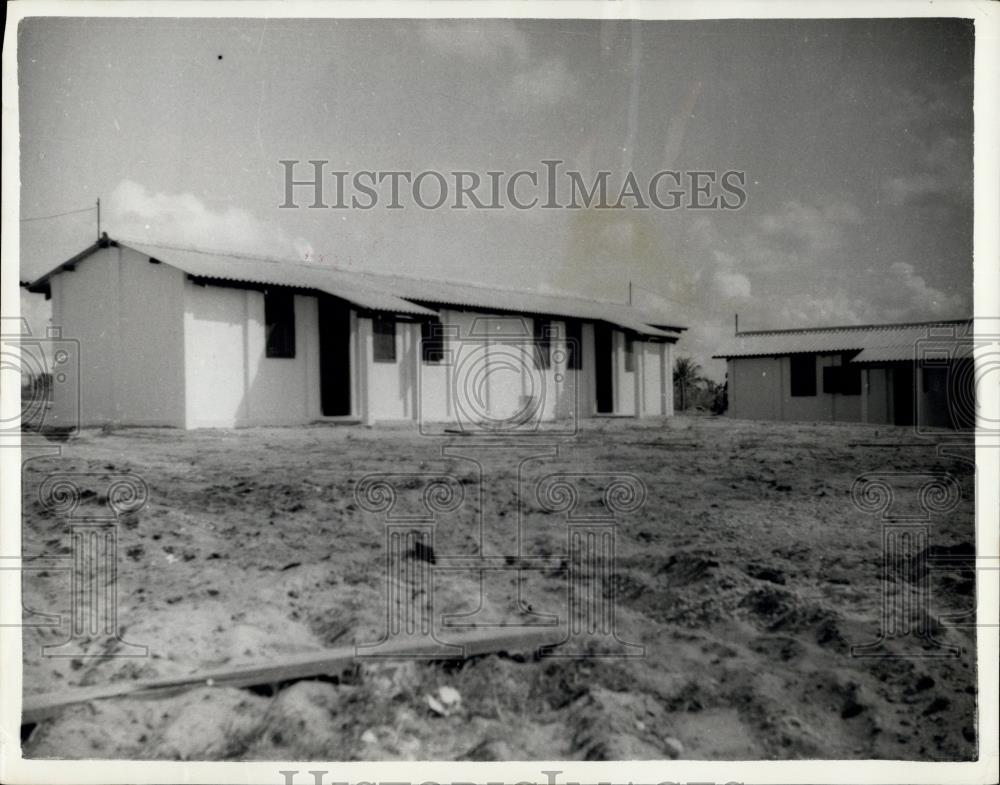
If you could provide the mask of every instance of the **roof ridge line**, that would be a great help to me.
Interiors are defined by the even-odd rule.
[[[921,321],[875,324],[847,325],[823,327],[779,328],[761,330],[741,331],[735,333],[735,337],[780,334],[867,330],[887,330],[910,327],[959,324],[971,322],[973,318],[962,318],[958,319],[945,319]]]
[[[115,241],[127,245],[131,243],[174,250],[236,258],[246,258],[274,264],[291,264],[316,270],[339,272],[361,276],[379,278],[397,277],[412,281],[433,284],[454,284],[486,290],[499,290],[516,294],[531,294],[574,299],[597,304],[631,308],[641,313],[643,309],[629,303],[591,297],[581,294],[562,291],[548,292],[530,289],[522,289],[499,285],[489,285],[465,280],[453,281],[441,278],[432,278],[395,273],[386,273],[367,270],[348,269],[335,265],[322,265],[296,259],[275,257],[245,252],[219,251],[196,247],[137,240],[123,237]]]
[[[583,301],[598,304],[635,308],[636,306],[628,303],[591,297],[583,294],[566,292],[565,290],[549,291],[511,287],[502,285],[489,285],[477,282],[462,280],[453,281],[394,273],[381,273],[369,271],[356,271],[358,275],[377,277],[396,277],[411,281],[434,284],[453,284],[491,291],[496,290],[517,294],[531,294],[543,296],[550,296]]]
[[[241,252],[213,250],[191,246],[176,245],[128,238],[114,240],[120,244],[128,245],[133,244],[210,255],[224,256],[237,259],[243,258],[275,264],[291,264],[321,270],[330,270],[340,272],[356,273],[357,271],[346,269],[335,265],[331,266],[322,265],[298,259],[269,256],[247,252]]]

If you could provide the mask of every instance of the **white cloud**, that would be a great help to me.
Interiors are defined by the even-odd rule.
[[[757,314],[757,318],[763,320],[760,324],[747,324],[745,329],[766,328],[791,328],[836,326],[889,321],[884,314],[875,314],[872,304],[851,297],[846,292],[837,292],[826,294],[810,293],[792,294],[784,298],[778,308],[765,314]]]
[[[124,238],[221,251],[233,251],[281,257],[306,258],[312,251],[310,243],[303,238],[289,236],[279,227],[272,227],[245,210],[233,207],[226,207],[214,210],[192,193],[173,194],[153,192],[135,181],[123,180],[115,189],[108,200],[107,220],[110,235]]]
[[[867,272],[874,279],[864,288],[864,292],[853,296],[843,291],[823,294],[804,292],[786,297],[770,318],[774,327],[825,326],[847,324],[904,322],[966,317],[970,312],[966,298],[959,294],[949,294],[929,285],[921,275],[917,274],[913,265],[905,262],[895,262],[885,270]]]
[[[845,238],[845,233],[862,221],[862,215],[854,205],[843,201],[832,201],[819,206],[808,205],[795,200],[784,203],[776,212],[762,216],[759,225],[763,234],[796,250],[815,253],[834,249],[840,246]]]
[[[577,94],[580,87],[579,80],[569,69],[565,62],[558,58],[549,58],[536,65],[514,75],[507,91],[508,97],[513,100],[531,105],[541,106],[560,102]]]
[[[752,287],[749,279],[741,273],[721,270],[715,272],[714,277],[714,281],[716,288],[721,296],[727,299],[736,299],[747,298],[751,296]]]
[[[905,262],[895,262],[889,268],[891,280],[894,284],[889,301],[884,307],[893,315],[893,320],[912,319],[956,318],[970,315],[970,307],[965,297],[959,294],[949,294],[929,285],[921,275],[917,274],[913,265]]]

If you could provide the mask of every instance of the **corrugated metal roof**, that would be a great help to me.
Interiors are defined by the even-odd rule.
[[[679,330],[663,330],[652,326],[647,320],[652,317],[627,304],[545,292],[509,289],[472,284],[369,273],[359,273],[360,277],[386,287],[400,296],[417,301],[445,306],[473,307],[494,310],[605,321],[650,336],[676,338]],[[665,316],[662,321],[669,322]]]
[[[363,308],[413,315],[435,315],[434,311],[396,296],[389,292],[366,284],[350,274],[339,270],[301,263],[270,260],[252,257],[197,251],[129,242],[120,242],[123,246],[177,268],[190,275],[228,281],[297,287],[322,291],[349,301]]]
[[[344,270],[299,262],[270,259],[243,254],[232,254],[122,240],[118,244],[177,268],[190,275],[227,281],[300,287],[325,291],[367,309],[423,316],[436,315],[435,311],[423,305],[479,308],[487,311],[521,313],[604,321],[649,336],[677,340],[682,327],[665,327],[673,322],[669,315],[654,313],[626,304],[555,293],[512,289],[464,283]],[[51,275],[61,272],[61,265],[28,285],[29,290],[41,290]]]
[[[785,355],[799,353],[829,353],[855,351],[860,352],[852,362],[881,362],[914,360],[922,349],[931,344],[944,350],[958,348],[971,334],[971,319],[913,323],[745,332],[736,335],[713,356],[720,358]]]
[[[961,334],[956,337],[945,338],[922,336],[919,343],[898,344],[866,348],[853,358],[851,362],[862,363],[873,363],[920,360],[929,361],[946,357],[950,360],[959,359],[973,359],[975,355],[975,345],[970,335],[963,338]]]

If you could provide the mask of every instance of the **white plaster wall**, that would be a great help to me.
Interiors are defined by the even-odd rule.
[[[442,342],[446,355],[444,362],[432,364],[423,362],[420,341],[420,326],[416,325],[416,341],[419,361],[417,383],[418,417],[423,422],[439,422],[451,419],[449,401],[449,389],[451,368],[448,364],[448,352],[454,350],[454,343],[447,334],[442,337]],[[452,313],[447,309],[441,309],[439,316],[443,329],[452,322]]]
[[[623,331],[614,328],[612,342],[614,355],[615,381],[614,413],[622,415],[636,415],[636,381],[637,371],[625,372],[625,336]],[[635,367],[638,368],[639,362],[639,341],[634,344],[635,350]]]
[[[294,358],[267,358],[266,354],[263,292],[250,290],[200,285],[187,281],[185,285],[184,341],[186,362],[187,427],[231,427],[249,425],[276,425],[306,423],[319,417],[318,324],[315,297],[296,295],[294,299],[296,331],[296,354]]]
[[[550,368],[534,371],[543,384],[540,408],[540,416],[543,421],[553,421],[559,416],[561,403],[564,399],[563,394],[563,389],[567,382],[566,362],[567,354],[565,347],[565,324],[560,321],[553,321],[549,324],[554,332],[550,339]]]
[[[661,381],[662,365],[662,348],[665,344],[644,341],[635,345],[642,348],[643,360],[643,390],[645,414],[649,416],[659,416],[663,414],[662,408],[663,402]]]
[[[530,317],[501,316],[477,318],[475,330],[482,332],[484,327],[488,330],[486,363],[479,363],[478,372],[487,372],[487,405],[489,414],[493,419],[506,420],[523,411],[527,405],[544,405],[545,383],[543,375],[535,366],[534,360],[533,321]],[[466,402],[474,407],[476,402],[468,400],[474,391],[470,389],[456,388],[455,394],[464,396]],[[527,401],[528,396],[535,400],[533,404]]]
[[[168,264],[155,264],[130,249],[107,248],[80,263],[75,271],[58,274],[52,278],[53,324],[80,342],[83,425],[115,423],[199,427],[308,423],[321,417],[317,299],[309,296],[295,296],[296,357],[266,358],[263,293],[254,290],[196,285]],[[594,325],[582,325],[582,370],[572,371],[566,367],[565,324],[556,320],[552,349],[557,358],[546,371],[533,367],[532,319],[444,309],[441,323],[459,331],[458,340],[445,336],[446,351],[456,360],[479,345],[489,345],[487,365],[503,365],[505,370],[490,375],[484,390],[490,412],[499,418],[521,409],[528,394],[541,396],[542,419],[591,416],[594,411]],[[415,418],[419,409],[426,421],[447,421],[455,418],[453,366],[421,363],[419,323],[397,322],[397,362],[373,363],[371,321],[352,314],[352,412],[368,421]],[[659,358],[655,345],[636,342],[636,367],[642,367],[644,407],[650,413],[661,411],[665,391],[657,389]],[[616,411],[635,412],[635,373],[624,373],[624,334],[614,331]],[[75,418],[76,400],[61,395],[59,385],[49,423]],[[521,324],[521,340],[512,335],[512,325]],[[481,403],[467,401],[466,411],[474,411]]]
[[[397,328],[399,332],[405,358],[405,366],[401,368],[401,378],[405,381],[404,412],[406,419],[416,419],[419,408],[419,391],[418,387],[421,360],[420,345],[421,331],[419,322],[398,323]]]
[[[565,322],[558,322],[559,348],[562,356],[557,363],[554,358],[552,374],[560,374],[563,382],[556,382],[556,389],[554,397],[552,416],[558,420],[578,420],[582,408],[582,403],[584,392],[582,385],[583,374],[582,365],[582,346],[575,347],[575,351],[581,353],[581,369],[573,369],[569,367],[568,362],[571,351],[567,337],[567,328]],[[581,344],[583,339],[581,330]]]
[[[528,395],[535,395],[539,401],[541,419],[545,421],[591,415],[593,408],[593,328],[589,323],[582,326],[583,369],[571,372],[566,366],[565,322],[554,321],[555,335],[551,344],[554,359],[549,369],[534,368],[533,318],[473,311],[442,309],[440,317],[446,333],[445,346],[452,364],[430,365],[419,361],[419,325],[411,325],[413,346],[411,355],[397,328],[397,352],[404,351],[406,367],[390,371],[375,366],[374,372],[380,392],[377,403],[378,414],[387,418],[412,417],[409,398],[419,398],[421,418],[427,422],[452,421],[461,416],[471,417],[482,411],[499,420],[524,409]],[[418,395],[398,392],[400,383],[405,386],[413,375],[418,377]],[[476,379],[486,380],[479,389],[475,389]],[[415,375],[408,371],[409,366],[419,369]]]
[[[248,318],[246,334],[247,382],[246,405],[239,424],[292,424],[309,422],[319,417],[318,396],[318,326],[317,301],[315,297],[296,295],[294,299],[295,325],[295,358],[266,358],[265,298],[261,291],[245,290]]]
[[[108,247],[79,262],[75,270],[60,273],[52,277],[53,325],[62,328],[63,337],[79,342],[79,408],[81,425],[120,424],[182,426],[184,417],[182,311],[183,274],[171,267],[152,264],[146,258],[128,249]],[[55,385],[50,424],[71,425],[78,408],[75,385]]]
[[[116,417],[119,422],[141,425],[164,425],[183,427],[185,417],[183,320],[184,276],[180,271],[165,264],[152,264],[146,256],[126,248],[119,248],[119,343],[115,353]]]
[[[248,315],[245,290],[202,286],[186,281],[184,325],[186,398],[186,427],[234,427],[245,419],[246,371],[244,337]]]
[[[662,391],[661,389],[662,412],[664,416],[673,416],[675,412],[674,403],[673,373],[674,359],[674,344],[668,342],[662,345],[662,357],[663,359],[661,381]]]
[[[419,324],[397,321],[395,338],[396,354],[396,362],[375,362],[372,351],[370,392],[374,420],[397,420],[414,418],[414,404],[415,382],[417,375],[416,361],[418,360]]]
[[[117,249],[101,249],[77,265],[75,271],[56,274],[51,279],[53,328],[62,329],[62,338],[77,349],[79,366],[79,388],[71,384],[54,386],[52,408],[45,422],[49,424],[70,427],[77,425],[89,426],[112,422],[115,414],[113,387],[113,348],[115,319],[107,318],[116,311],[114,279],[114,261],[117,257]]]

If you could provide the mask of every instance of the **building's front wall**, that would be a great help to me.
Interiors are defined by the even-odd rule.
[[[55,385],[51,424],[73,426],[78,419],[80,425],[123,424],[184,427],[184,345],[180,338],[182,327],[184,277],[177,269],[153,263],[130,249],[111,246],[99,250],[79,263],[73,271],[64,271],[50,278],[53,326],[61,329],[63,337],[79,343],[79,385]]]
[[[295,296],[295,356],[291,358],[268,358],[265,354],[264,294],[257,290],[201,285],[186,280],[184,288],[184,343],[186,362],[186,427],[227,427],[268,424],[294,424],[312,421],[319,417],[319,361],[317,299],[310,296]]]
[[[440,362],[424,362],[419,324],[396,321],[396,362],[375,362],[371,347],[365,347],[363,364],[370,369],[372,382],[368,395],[367,422],[415,419],[426,422],[490,423],[500,426],[522,413],[530,412],[532,420],[547,422],[590,417],[596,413],[595,388],[594,325],[584,322],[581,331],[581,368],[570,369],[566,322],[550,319],[550,367],[538,368],[535,362],[534,318],[528,316],[491,314],[481,311],[441,308],[438,340],[446,358]],[[670,344],[636,340],[634,370],[625,371],[623,333],[618,329],[614,331],[613,386],[616,414],[654,416],[672,413],[672,398],[669,373],[672,356]],[[365,333],[371,320],[361,317],[361,334]]]
[[[491,314],[486,312],[443,308],[440,312],[440,330],[445,359],[439,363],[417,362],[417,394],[419,418],[424,422],[493,422],[497,427],[525,412],[530,412],[533,420],[549,421],[573,418],[581,411],[585,372],[567,368],[566,326],[564,321],[550,320],[550,368],[537,368],[534,353],[534,318],[525,316]],[[588,338],[582,335],[585,365]],[[419,339],[419,327],[414,332]]]
[[[791,391],[791,356],[731,358],[727,362],[729,388],[728,392],[730,416],[743,419],[802,421],[827,421],[860,422],[865,418],[865,398],[869,398],[867,416],[869,422],[885,421],[876,418],[887,416],[881,403],[885,393],[879,389],[866,391],[865,376],[862,371],[862,393],[857,395],[823,392],[823,368],[842,365],[842,354],[816,355],[816,391],[814,395],[792,396]],[[873,403],[871,398],[883,396]]]
[[[727,361],[729,389],[729,415],[735,418],[769,420],[865,422],[875,424],[894,424],[904,415],[896,411],[896,369],[903,369],[912,374],[913,389],[901,390],[900,395],[911,397],[913,417],[921,426],[938,427],[953,427],[947,391],[940,382],[924,385],[924,368],[903,362],[882,366],[861,366],[861,395],[850,395],[823,393],[822,368],[841,364],[841,354],[816,355],[816,394],[812,396],[791,396],[791,361],[790,356],[731,358]]]

